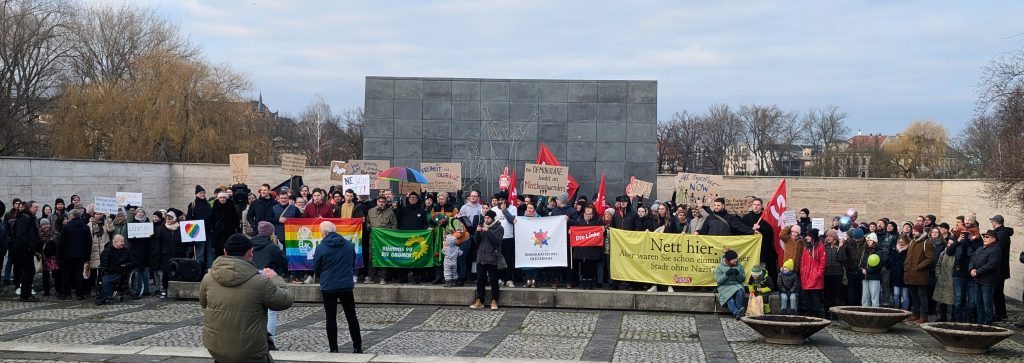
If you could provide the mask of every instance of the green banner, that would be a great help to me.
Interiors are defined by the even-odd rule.
[[[435,266],[434,258],[435,252],[434,234],[432,230],[423,230],[409,231],[380,228],[371,228],[372,263],[373,267],[394,268],[422,268]]]

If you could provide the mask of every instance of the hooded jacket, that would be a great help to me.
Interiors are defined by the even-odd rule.
[[[929,275],[934,258],[934,249],[931,243],[926,240],[913,240],[910,245],[907,251],[907,256],[904,262],[904,276],[903,274],[904,283],[908,285],[928,285]]]
[[[800,273],[801,286],[803,290],[820,290],[824,289],[824,276],[826,260],[826,254],[823,242],[819,241],[803,247],[801,254],[799,275]],[[800,246],[806,244],[797,242]]]
[[[260,274],[252,263],[240,257],[230,256],[223,256],[215,260],[209,273],[205,275],[201,283],[199,294],[200,303],[204,310],[204,319],[202,336],[204,345],[215,360],[222,362],[264,362],[273,361],[269,354],[267,340],[267,309],[278,311],[290,308],[293,303],[293,296],[281,277],[268,278]]]
[[[256,236],[250,239],[253,244],[253,250],[254,254],[252,262],[255,267],[259,270],[265,268],[269,268],[275,271],[278,275],[283,276],[287,271],[287,259],[283,251],[266,236]]]
[[[320,277],[320,289],[327,292],[350,291],[354,288],[353,276],[355,249],[353,243],[333,231],[323,238],[315,250],[313,258],[313,272]]]
[[[1003,279],[1010,279],[1010,270],[1009,261],[1011,242],[1010,238],[1014,233],[1014,229],[1005,226],[1001,226],[994,229],[996,233],[996,238],[998,245],[1000,248],[999,264],[1000,270],[1000,277]]]

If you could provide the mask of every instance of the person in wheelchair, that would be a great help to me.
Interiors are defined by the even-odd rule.
[[[125,240],[123,235],[115,235],[113,241],[107,244],[101,254],[100,259],[100,270],[102,274],[102,279],[101,292],[97,296],[96,301],[96,305],[103,305],[114,296],[115,288],[123,292],[126,286],[125,282],[134,265],[132,261],[130,253],[125,246]]]

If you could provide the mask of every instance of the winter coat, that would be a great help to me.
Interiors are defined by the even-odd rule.
[[[111,241],[110,234],[113,230],[113,225],[111,220],[105,217],[102,225],[94,219],[91,220],[89,224],[90,231],[92,238],[92,243],[90,259],[89,263],[91,268],[98,268],[100,264],[100,255],[104,246]]]
[[[743,283],[745,280],[745,270],[741,262],[733,267],[727,266],[723,260],[716,268],[714,274],[717,285],[717,289],[718,301],[720,305],[725,305],[735,294],[743,289]],[[728,275],[727,272],[732,269],[736,269],[737,275]],[[746,302],[740,302],[742,305]]]
[[[33,216],[28,213],[21,213],[15,221],[15,239],[11,251],[11,256],[17,254],[21,254],[22,256],[29,255],[41,250],[42,246],[37,221]]]
[[[210,204],[207,200],[203,199],[196,198],[193,202],[189,204],[186,210],[185,219],[188,220],[201,220],[206,221],[209,217],[212,212],[212,208]],[[178,214],[179,218],[182,215]]]
[[[875,247],[866,247],[863,256],[858,264],[860,269],[866,270],[866,273],[861,273],[864,280],[881,280],[882,265],[884,267],[884,260],[880,260],[879,264],[875,266],[869,266],[868,259],[872,254],[877,254]]]
[[[928,285],[928,278],[932,263],[935,257],[932,245],[927,240],[916,240],[912,241],[907,251],[907,256],[904,262],[904,276],[903,274],[904,283],[908,285],[921,286]]]
[[[970,278],[970,261],[976,251],[982,247],[982,240],[971,240],[964,232],[961,239],[957,241],[952,245],[947,248],[947,254],[953,253],[955,259],[953,276],[956,277]]]
[[[763,273],[758,277],[751,275],[746,284],[748,293],[753,296],[761,296],[769,294],[773,285],[772,280],[768,274]]]
[[[504,231],[500,223],[496,221],[482,233],[477,233],[474,235],[475,241],[475,245],[478,246],[476,260],[478,264],[487,265],[499,265],[503,258],[501,254],[501,247]]]
[[[274,205],[278,205],[273,199],[269,198],[258,198],[251,203],[246,214],[246,219],[252,228],[257,228],[259,221],[265,221],[274,224],[275,216],[273,212]]]
[[[904,280],[905,263],[908,251],[904,250],[903,252],[898,251],[893,255],[888,264],[890,271],[891,281],[894,287],[906,287],[907,285]]]
[[[861,275],[859,264],[865,254],[866,244],[865,239],[855,240],[851,238],[844,243],[844,248],[845,260],[844,267],[848,276],[853,275]]]
[[[112,243],[106,245],[101,255],[100,267],[104,275],[123,275],[131,271],[133,265],[130,252],[126,246],[122,246],[120,249],[114,248]]]
[[[351,291],[354,287],[353,276],[355,253],[355,248],[353,242],[336,233],[330,233],[322,239],[315,250],[313,258],[313,273],[320,277],[320,291],[336,292],[341,291]]]
[[[783,263],[791,258],[794,262],[793,271],[799,274],[801,270],[801,260],[803,256],[804,242],[790,238],[790,229],[787,227],[781,231],[783,246]]]
[[[421,230],[428,229],[428,214],[419,203],[414,205],[407,205],[399,208],[398,223],[398,229],[403,230]]]
[[[653,219],[649,215],[644,217],[638,217],[636,218],[633,230],[636,231],[654,231],[657,227]]]
[[[936,279],[935,287],[932,298],[937,302],[949,305],[953,305],[953,270],[955,262],[955,257],[944,253],[938,255],[935,273]]]
[[[935,286],[936,282],[936,271],[940,256],[943,255],[946,247],[946,236],[940,236],[940,238],[934,240],[930,238],[926,240],[929,244],[933,250],[933,255],[934,257],[931,265],[929,268],[929,274],[928,285]]]
[[[265,268],[269,268],[275,271],[278,275],[282,276],[286,274],[288,270],[287,267],[288,263],[284,252],[266,236],[256,236],[250,239],[253,245],[253,255],[252,264],[259,270]]]
[[[616,210],[612,217],[611,227],[614,228],[632,231],[636,227],[638,216],[631,208],[628,207],[622,210]]]
[[[878,254],[882,261],[888,261],[895,252],[895,248],[897,241],[897,234],[891,234],[884,232],[877,232],[878,239],[876,253]],[[888,268],[888,264],[886,264],[885,268]]]
[[[213,210],[206,224],[208,231],[212,233],[206,237],[212,238],[212,246],[215,251],[220,251],[224,249],[224,244],[231,235],[239,233],[240,229],[240,224],[239,217],[236,213],[233,203],[229,201],[225,204],[215,200]]]
[[[275,218],[272,222],[275,228],[275,234],[279,242],[280,241],[285,241],[285,223],[280,222],[280,218],[300,218],[302,215],[298,208],[290,204],[283,207],[278,203],[273,208],[273,214]]]
[[[369,210],[367,214],[367,220],[371,228],[380,228],[397,229],[397,219],[393,209],[387,207],[383,208],[378,208],[374,208]]]
[[[778,288],[781,293],[798,293],[800,290],[800,278],[798,274],[792,270],[788,272],[780,272],[778,276]]]
[[[999,260],[1001,252],[998,243],[985,246],[975,252],[971,259],[970,266],[970,270],[976,270],[976,275],[973,280],[978,284],[989,285],[994,285],[997,280],[1001,278],[1000,273],[1000,262]]]
[[[309,218],[332,218],[335,216],[334,209],[330,204],[325,202],[320,204],[316,204],[311,202],[307,204],[307,205],[303,213],[304,217]]]
[[[127,239],[130,246],[128,246],[129,252],[133,261],[137,266],[146,267],[151,266],[151,258],[154,253],[153,251],[156,238],[156,233],[161,223],[157,222],[153,228],[154,234],[149,237],[140,237]],[[140,223],[152,223],[147,221],[145,222],[137,222]]]
[[[212,358],[220,362],[264,362],[273,361],[269,354],[267,340],[267,309],[281,311],[290,308],[293,303],[293,296],[287,287],[285,281],[279,276],[271,278],[261,275],[251,262],[239,257],[223,256],[215,260],[208,274],[204,276],[200,286],[199,297],[200,303],[204,310],[203,342]]]
[[[170,260],[175,257],[175,251],[177,246],[181,245],[180,224],[177,222],[168,227],[165,223],[160,223],[155,229],[155,245],[152,246],[151,265],[166,272],[170,270],[171,265]]]
[[[760,261],[770,266],[777,264],[778,258],[774,245],[777,241],[775,237],[774,232],[769,223],[762,218],[764,212],[760,213],[755,213],[751,211],[745,214],[741,219],[744,224],[752,228],[755,224],[759,225],[758,233],[761,233],[761,246]]]
[[[63,258],[74,259],[85,259],[89,258],[91,249],[92,241],[90,230],[85,220],[79,218],[71,220],[63,226],[62,230],[59,236],[61,243],[58,244],[58,255]]]
[[[754,233],[751,227],[744,224],[737,218],[724,210],[717,212],[711,212],[705,221],[699,233],[700,235],[715,236],[750,235]]]
[[[1000,269],[1001,279],[1008,279],[1010,276],[1009,260],[1011,243],[1010,237],[1014,235],[1014,229],[1007,227],[1001,226],[995,229],[996,235],[996,240],[1000,249],[1000,255],[999,259]]]
[[[805,290],[824,290],[824,273],[826,261],[826,257],[824,243],[819,242],[814,245],[805,247],[802,252],[801,261],[801,270],[799,271],[802,289]]]
[[[836,244],[832,245],[825,243],[826,261],[825,276],[842,276],[845,271],[845,264],[846,260],[845,249]]]
[[[362,209],[359,203],[353,202],[348,207],[352,209],[349,215],[342,215],[345,205],[344,203],[335,206],[334,214],[339,218],[360,218],[364,217],[363,208]]]

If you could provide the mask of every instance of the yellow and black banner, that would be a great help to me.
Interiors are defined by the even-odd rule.
[[[744,267],[748,277],[751,267],[760,263],[761,235],[727,236],[709,236],[628,231],[610,228],[610,271],[612,279],[617,280],[676,286],[717,286],[713,273],[721,260],[725,247],[737,252],[740,262]]]

